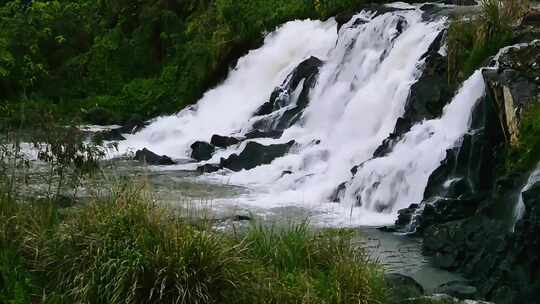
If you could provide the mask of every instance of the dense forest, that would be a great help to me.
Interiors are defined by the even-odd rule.
[[[262,43],[264,33],[289,20],[300,18],[324,19],[335,14],[355,10],[364,0],[303,1],[283,0],[278,1],[194,0],[124,0],[118,1],[86,0],[42,1],[17,0],[0,2],[0,96],[2,111],[9,118],[22,108],[49,108],[63,115],[84,114],[91,122],[103,124],[125,121],[134,115],[145,118],[176,111],[196,101],[205,90],[221,81],[236,59]]]

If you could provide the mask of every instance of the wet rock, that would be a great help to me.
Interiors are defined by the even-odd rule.
[[[213,154],[215,151],[215,147],[207,142],[199,141],[197,141],[191,145],[192,152],[190,157],[198,161],[205,161],[211,159]]]
[[[269,138],[278,139],[282,136],[283,132],[284,131],[276,130],[264,131],[258,130],[254,130],[245,134],[245,138],[247,139],[264,138]]]
[[[505,141],[515,145],[519,144],[521,119],[528,107],[540,101],[540,42],[534,42],[525,47],[517,48],[511,48],[499,58],[499,70],[486,70],[483,74],[490,92],[495,104],[500,110],[498,114],[499,123],[504,126]]]
[[[464,269],[468,273],[475,273],[475,275],[485,275],[493,270],[501,259],[500,254],[500,246],[503,246],[507,228],[499,221],[482,216],[475,217],[439,224],[432,225],[424,231],[423,252],[428,255],[432,256],[432,260],[435,265],[442,268],[451,270]],[[475,260],[479,261],[472,263]]]
[[[413,125],[422,121],[436,118],[440,116],[445,105],[450,102],[453,96],[453,88],[448,85],[447,76],[447,72],[448,66],[446,58],[438,53],[447,35],[446,31],[442,31],[436,38],[430,46],[428,50],[423,56],[425,59],[422,74],[415,84],[412,85],[405,106],[405,112],[397,121],[393,131],[376,150],[373,157],[382,157],[388,154],[405,133],[409,131]]]
[[[200,173],[204,174],[205,173],[211,173],[216,172],[222,169],[221,166],[220,166],[216,164],[204,164],[206,165],[199,166],[197,167],[197,171]]]
[[[221,159],[220,166],[234,171],[249,170],[261,165],[269,164],[274,160],[285,155],[294,144],[294,140],[284,144],[264,145],[254,142],[248,142],[245,148],[239,155],[233,154],[226,159]]]
[[[347,183],[348,182],[344,182],[339,185],[338,186],[331,195],[330,194],[329,201],[332,202],[339,203],[346,189]]]
[[[409,228],[409,224],[412,222],[414,214],[415,214],[417,210],[420,206],[419,204],[411,204],[408,208],[402,209],[398,211],[398,218],[395,223],[395,226],[397,230],[408,232],[412,232]]]
[[[145,148],[137,151],[134,159],[139,161],[144,162],[150,165],[172,165],[177,164],[169,157],[164,155],[160,156]]]
[[[384,274],[384,280],[386,285],[390,290],[395,299],[403,299],[422,296],[424,294],[424,290],[422,286],[412,278],[401,274],[395,273]]]
[[[261,118],[253,124],[253,128],[264,132],[275,131],[282,131],[298,122],[304,110],[309,103],[309,93],[315,84],[319,74],[319,70],[323,63],[320,59],[312,56],[300,63],[281,85],[273,91],[268,102],[264,104],[256,111],[255,116],[268,115]],[[296,100],[295,97],[297,91],[301,91]]]
[[[446,294],[459,299],[475,299],[479,296],[479,292],[477,288],[471,285],[471,282],[467,281],[452,281],[441,285],[434,290],[434,293],[439,294]]]
[[[99,132],[94,135],[93,138],[94,141],[122,141],[127,139],[122,135],[122,134],[119,129],[111,129],[111,130]]]
[[[240,143],[241,140],[234,137],[223,136],[217,135],[213,135],[211,139],[211,144],[217,147],[224,148]]]

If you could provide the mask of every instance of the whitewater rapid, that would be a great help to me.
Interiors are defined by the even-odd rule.
[[[475,104],[485,94],[484,82],[479,71],[468,79],[439,118],[418,123],[396,144],[392,152],[384,157],[372,159],[374,151],[393,130],[397,120],[403,113],[411,85],[417,81],[422,71],[424,54],[445,26],[445,19],[423,21],[421,10],[406,10],[377,15],[372,12],[362,12],[353,18],[338,31],[336,21],[296,21],[287,23],[266,38],[264,46],[242,58],[225,82],[209,92],[194,106],[171,116],[157,118],[141,132],[130,136],[119,147],[121,153],[146,147],[157,153],[179,158],[189,158],[190,146],[195,141],[209,141],[213,134],[241,136],[248,131],[259,118],[252,116],[300,62],[313,55],[324,62],[320,69],[317,81],[309,93],[309,104],[298,122],[286,130],[279,139],[258,139],[252,140],[265,144],[285,143],[292,139],[297,142],[289,153],[269,164],[238,172],[223,170],[216,173],[203,175],[201,179],[246,186],[251,192],[236,198],[234,202],[268,209],[285,206],[300,206],[319,211],[320,220],[339,225],[377,225],[393,223],[398,210],[421,200],[429,176],[445,157],[446,150],[459,144],[462,137],[468,130],[471,113]],[[220,158],[243,151],[244,143],[217,152],[207,163],[217,163]],[[329,197],[343,181],[346,186],[340,204],[329,202]],[[195,164],[176,166],[177,169],[195,169]],[[358,172],[352,177],[351,168],[359,164]],[[298,98],[298,92],[293,92],[293,99]]]

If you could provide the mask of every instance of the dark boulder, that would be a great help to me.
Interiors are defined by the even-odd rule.
[[[395,300],[404,299],[422,296],[424,294],[424,290],[422,286],[412,278],[398,273],[390,273],[384,275],[384,280],[386,285],[390,291]]]
[[[538,10],[531,10],[522,18],[521,25],[526,26],[540,26],[540,11]]]
[[[172,165],[177,164],[169,157],[164,155],[160,156],[145,148],[137,151],[134,159],[139,161],[144,162],[150,165]]]
[[[257,130],[253,130],[245,134],[245,138],[247,139],[264,138],[269,138],[278,139],[282,136],[283,132],[284,131],[275,130],[265,131]]]
[[[206,165],[199,166],[197,167],[197,171],[200,173],[204,174],[205,173],[211,173],[216,172],[222,169],[219,165],[211,164],[204,164]]]
[[[318,77],[319,70],[323,63],[320,59],[312,56],[302,62],[290,73],[282,84],[273,91],[268,102],[264,104],[255,112],[255,116],[267,115],[257,120],[252,127],[263,132],[278,131],[282,131],[298,122],[304,110],[309,103],[309,93],[314,86]],[[296,100],[294,92],[300,89],[300,93]]]
[[[449,222],[442,224],[435,224],[430,226],[424,231],[423,252],[432,256],[432,260],[435,265],[445,269],[455,270],[461,269],[467,273],[478,275],[485,275],[493,270],[497,265],[501,258],[500,253],[501,246],[504,246],[504,241],[507,229],[501,222],[482,216],[476,216],[470,218]]]
[[[342,198],[347,186],[347,182],[344,182],[339,185],[338,186],[329,197],[329,201],[332,202],[338,203],[341,201],[341,197]]]
[[[226,159],[221,159],[220,166],[234,171],[249,170],[261,165],[269,164],[274,160],[285,155],[294,144],[294,140],[284,144],[264,145],[254,142],[248,142],[245,148],[239,155],[233,154]]]
[[[401,231],[410,232],[415,231],[408,226],[412,224],[413,218],[417,211],[420,206],[419,204],[411,204],[408,208],[402,209],[398,211],[398,218],[395,223],[395,228]]]
[[[213,154],[215,151],[215,147],[212,145],[206,142],[201,141],[197,141],[191,145],[192,152],[190,157],[198,161],[205,161],[211,159]]]
[[[240,143],[240,140],[234,137],[230,137],[217,135],[213,135],[211,139],[211,144],[217,147],[224,148]]]

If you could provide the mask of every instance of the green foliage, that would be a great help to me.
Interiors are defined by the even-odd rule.
[[[2,247],[0,250],[0,303],[11,304],[22,304],[31,303],[33,290],[32,283],[32,278],[24,265],[22,260],[16,252],[7,248]]]
[[[481,5],[482,10],[480,14],[471,20],[457,21],[453,21],[449,29],[448,40],[449,57],[448,55],[449,75],[449,82],[454,83],[458,83],[469,77],[474,71],[486,63],[486,60],[497,53],[501,48],[511,43],[513,38],[513,27],[517,21],[528,9],[528,4],[522,0],[482,0]]]
[[[41,106],[68,113],[88,111],[96,100],[103,101],[100,105],[112,111],[116,121],[128,120],[133,113],[147,117],[176,111],[196,101],[206,89],[215,85],[224,77],[234,60],[261,43],[264,33],[289,20],[300,18],[326,18],[336,13],[353,10],[365,0],[327,0],[307,1],[287,0],[271,1],[197,0],[175,1],[145,0],[95,1],[88,0],[40,1],[12,0],[0,2],[0,100],[9,100],[8,105],[13,109],[19,100],[36,99]]]
[[[10,299],[27,299],[32,294],[39,294],[43,303],[286,303],[386,303],[387,295],[380,267],[369,261],[362,249],[353,246],[353,232],[346,230],[332,230],[314,231],[304,224],[281,228],[264,228],[255,224],[244,233],[222,233],[203,223],[191,224],[174,215],[174,210],[156,206],[140,187],[132,184],[122,184],[108,195],[97,198],[84,207],[60,209],[57,204],[44,202],[28,202],[20,203],[0,198],[0,253],[9,248],[16,248],[18,257],[13,264],[14,255],[8,256],[10,264],[0,262],[1,274],[11,278],[9,286],[2,288],[19,292],[6,293]]]
[[[537,101],[529,107],[523,110],[524,113],[520,123],[519,142],[516,146],[511,147],[507,158],[506,159],[506,167],[507,171],[518,170],[527,171],[525,170],[530,170],[540,163],[540,101]]]

